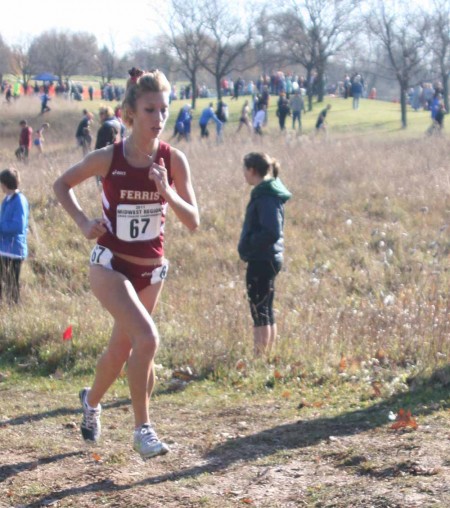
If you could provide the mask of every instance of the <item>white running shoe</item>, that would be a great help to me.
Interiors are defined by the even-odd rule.
[[[100,438],[101,432],[101,421],[100,423],[101,406],[102,405],[98,404],[97,408],[92,408],[88,405],[87,398],[88,393],[91,388],[83,388],[79,393],[79,395],[83,410],[83,416],[81,426],[81,432],[84,440],[96,442]]]
[[[151,424],[148,423],[143,425],[134,431],[134,443],[133,448],[140,454],[142,458],[150,458],[159,455],[163,455],[169,452],[169,447],[158,438],[156,433]]]

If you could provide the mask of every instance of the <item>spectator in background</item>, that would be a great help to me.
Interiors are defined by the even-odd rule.
[[[263,126],[266,122],[266,107],[263,103],[259,109],[256,113],[254,117],[253,123],[254,133],[260,136],[263,134],[262,128]]]
[[[91,148],[92,138],[90,129],[93,117],[92,114],[85,109],[83,109],[83,117],[78,126],[76,132],[76,137],[78,144],[82,149],[83,155],[85,155],[89,152]]]
[[[219,130],[222,126],[222,122],[218,118],[214,112],[213,107],[213,103],[210,103],[208,107],[204,108],[199,119],[199,124],[201,131],[201,138],[209,138],[209,132],[207,126],[211,118],[216,124],[216,126]]]
[[[174,127],[174,131],[169,141],[174,138],[177,138],[177,142],[184,138],[189,141],[190,137],[191,127],[191,122],[192,118],[190,105],[186,104],[180,110],[176,119]]]
[[[0,224],[0,299],[17,304],[20,299],[20,286],[19,281],[22,262],[27,256],[28,252],[27,243],[27,239],[29,212],[29,205],[27,200],[19,189],[20,178],[17,170],[13,169],[4,169],[0,174],[0,184],[3,191],[6,195],[1,205]]]
[[[192,114],[192,110],[191,105],[187,104],[183,107],[184,111],[184,114],[182,119],[184,128],[184,136],[186,140],[186,141],[190,141],[191,137],[191,125],[193,116]]]
[[[442,101],[442,95],[439,93],[435,93],[435,94],[431,102],[430,111],[431,109],[431,117],[433,121],[435,120],[437,112],[440,110],[440,106]]]
[[[21,128],[19,139],[19,146],[15,153],[17,159],[24,162],[28,162],[29,152],[32,145],[32,138],[33,130],[28,124],[26,120],[21,120],[19,124]]]
[[[277,328],[273,308],[275,285],[275,279],[282,267],[284,247],[284,211],[285,203],[290,199],[291,194],[278,177],[280,168],[279,163],[266,154],[251,152],[244,157],[244,177],[247,183],[253,187],[247,208],[238,246],[239,257],[247,263],[246,282],[247,292],[253,324],[254,352],[255,358],[270,354],[274,346],[277,334]]]
[[[443,100],[440,100],[438,108],[435,115],[434,121],[436,125],[436,129],[440,134],[443,129],[443,123],[446,112],[445,105]]]
[[[421,102],[422,94],[423,90],[420,84],[418,84],[414,87],[411,99],[411,106],[414,111],[418,111],[421,107]]]
[[[355,110],[359,109],[359,103],[363,93],[363,86],[361,81],[361,77],[358,73],[354,78],[351,88],[352,95],[353,99],[353,109]]]
[[[239,122],[239,124],[236,132],[240,131],[243,125],[245,125],[250,133],[251,133],[250,111],[249,101],[246,99],[242,107]]]
[[[8,84],[6,88],[5,95],[6,102],[10,104],[11,103],[12,93],[12,88],[11,84]]]
[[[126,134],[126,127],[122,119],[122,109],[120,105],[117,105],[114,110],[114,114],[116,119],[117,119],[120,124],[120,138],[121,140],[125,138]]]
[[[228,107],[226,103],[225,105],[225,101],[219,100],[217,106],[216,115],[219,120],[224,124],[228,121]]]
[[[40,128],[35,131],[34,139],[33,143],[40,155],[43,153],[44,133],[50,126],[50,124],[46,122],[42,124]]]
[[[110,106],[106,107],[102,106],[99,110],[99,116],[101,125],[98,131],[96,140],[95,149],[100,149],[112,144],[118,140],[118,136],[120,132],[121,126],[119,121],[114,115],[114,111]]]
[[[328,104],[320,113],[317,119],[316,124],[316,133],[325,132],[325,134],[327,130],[326,117],[328,112],[331,108],[331,104]]]
[[[286,119],[290,114],[290,109],[288,101],[285,92],[281,92],[278,100],[276,114],[278,118],[279,122],[279,126],[281,131],[285,130],[285,125]]]
[[[444,117],[446,113],[445,106],[444,102],[440,96],[440,94],[437,94],[437,102],[433,102],[432,113],[432,124],[427,131],[427,134],[431,135],[436,134],[441,134],[443,129],[443,125]]]
[[[343,85],[344,89],[344,98],[346,99],[351,96],[351,87],[352,85],[350,77],[347,74],[344,79]]]
[[[88,92],[90,101],[92,101],[93,100],[94,90],[93,86],[91,84],[88,88]]]
[[[306,112],[305,106],[301,90],[298,85],[297,85],[293,94],[290,99],[290,107],[292,114],[292,128],[295,129],[296,119],[298,123],[299,132],[303,131],[302,130],[302,112]]]
[[[41,96],[41,109],[40,113],[41,115],[51,110],[49,106],[48,105],[49,100],[50,102],[50,98],[47,92],[45,92],[45,90]]]
[[[423,88],[423,97],[422,99],[424,103],[424,108],[429,111],[431,110],[431,106],[434,96],[434,90],[431,83],[424,83]]]

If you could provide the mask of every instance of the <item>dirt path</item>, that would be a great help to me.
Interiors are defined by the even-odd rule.
[[[450,416],[445,404],[434,401],[431,406],[422,405],[418,430],[395,431],[390,428],[385,403],[363,409],[356,407],[343,412],[330,402],[319,407],[301,404],[293,397],[275,397],[271,393],[252,396],[217,391],[201,385],[185,393],[158,395],[153,404],[153,414],[159,432],[171,446],[171,454],[144,462],[131,449],[130,406],[124,389],[111,394],[104,405],[102,442],[96,447],[86,447],[79,436],[78,425],[80,414],[76,393],[70,385],[57,389],[50,385],[27,390],[18,386],[2,387],[0,397],[2,406],[0,434],[0,507],[88,507],[99,506],[122,507],[219,507],[251,506],[272,508],[312,506],[323,507],[450,507]]]

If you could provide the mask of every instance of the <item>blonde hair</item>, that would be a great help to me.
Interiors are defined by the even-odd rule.
[[[122,105],[123,112],[122,113],[123,120],[128,126],[132,126],[133,121],[129,111],[135,111],[137,101],[144,93],[151,92],[171,92],[171,86],[165,74],[157,69],[153,69],[149,71],[143,71],[134,67],[129,70],[130,77],[127,82],[127,86]]]
[[[109,118],[114,116],[114,110],[109,106],[101,106],[99,109],[99,114],[104,114]]]

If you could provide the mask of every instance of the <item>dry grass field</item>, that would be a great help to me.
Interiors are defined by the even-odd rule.
[[[87,276],[87,260],[91,247],[56,202],[51,189],[55,177],[81,157],[74,136],[82,104],[56,103],[46,120],[51,123],[43,158],[32,152],[28,166],[20,166],[24,192],[31,204],[30,256],[22,271],[22,303],[18,308],[0,305],[0,506],[231,507],[445,507],[450,505],[449,363],[450,345],[450,183],[448,134],[433,138],[423,135],[429,115],[418,112],[416,134],[392,131],[391,119],[381,128],[393,105],[366,102],[360,125],[347,104],[333,98],[328,138],[312,135],[313,116],[305,118],[306,134],[279,133],[273,112],[266,136],[259,140],[236,130],[237,123],[227,125],[224,143],[200,142],[194,121],[194,141],[178,144],[189,159],[201,214],[201,228],[195,233],[186,232],[169,211],[166,233],[170,273],[155,317],[162,339],[157,359],[159,384],[153,406],[155,425],[172,446],[173,453],[145,464],[131,452],[129,403],[125,377],[117,382],[105,402],[105,438],[95,450],[86,450],[78,434],[78,387],[89,381],[96,358],[108,339],[111,321],[90,293]],[[277,348],[269,363],[252,360],[252,331],[244,284],[245,265],[238,259],[236,247],[250,190],[242,177],[242,156],[253,150],[263,150],[281,161],[281,178],[294,196],[286,206],[286,260],[276,284]],[[2,105],[0,120],[0,157],[2,168],[12,165],[20,117],[32,118],[33,128],[39,125],[37,101],[23,99],[9,109]],[[77,194],[84,208],[95,217],[100,213],[99,193],[94,181],[85,183]],[[413,415],[396,431],[387,416],[405,408]],[[62,341],[63,329],[73,325],[73,341]],[[369,126],[372,110],[378,125]]]

